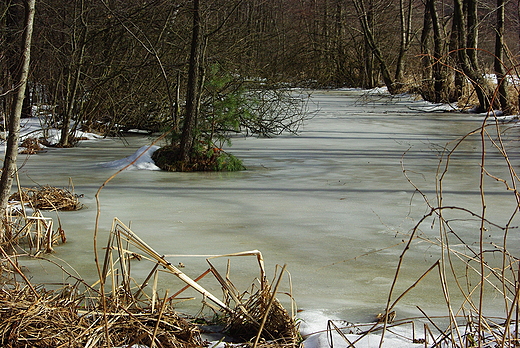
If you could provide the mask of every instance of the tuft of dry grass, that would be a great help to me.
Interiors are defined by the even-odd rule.
[[[256,292],[239,308],[228,315],[225,319],[227,323],[225,331],[234,338],[238,338],[244,341],[251,341],[255,339],[259,341],[276,343],[285,346],[296,346],[300,338],[299,339],[298,327],[278,300],[274,297],[270,286],[266,286],[264,289],[260,289]]]
[[[36,154],[44,150],[40,142],[37,138],[31,137],[27,137],[29,138],[26,138],[21,142],[20,147],[22,148],[20,152],[22,154],[27,154],[29,155]]]
[[[30,188],[23,188],[19,191],[12,194],[9,199],[11,201],[16,201],[28,203],[35,209],[56,211],[68,211],[79,210],[83,207],[77,195],[67,189],[54,187],[46,185],[47,186],[41,186]]]
[[[36,294],[30,291],[28,287],[18,287],[11,289],[3,288],[0,292],[0,344],[4,347],[90,347],[119,346],[137,344],[171,348],[204,347],[199,328],[172,310],[168,310],[159,316],[159,312],[141,311],[137,313],[119,308],[116,312],[105,313],[108,317],[108,327],[104,328],[103,314],[94,310],[85,310],[81,305],[83,300],[82,296],[71,295],[76,290],[70,286],[54,291],[45,291],[40,289]],[[109,333],[110,342],[106,342],[104,333],[107,329]]]

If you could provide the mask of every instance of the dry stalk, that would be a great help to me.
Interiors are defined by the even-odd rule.
[[[186,283],[184,287],[170,296],[164,297],[162,307],[188,288],[195,289],[203,295],[203,300],[208,299],[219,307],[214,307],[209,303],[204,303],[217,311],[221,311],[228,322],[227,332],[241,339],[257,338],[255,345],[265,347],[265,343],[259,339],[271,342],[279,342],[284,345],[296,344],[298,340],[297,327],[292,316],[288,314],[275,297],[282,275],[287,270],[283,267],[273,292],[266,279],[262,254],[258,250],[221,255],[212,255],[207,260],[210,268],[194,280],[189,277],[171,264],[166,258],[153,249],[131,230],[115,218],[107,246],[102,270],[103,280],[112,277],[112,293],[108,310],[114,306],[136,307],[138,298],[143,296],[146,285],[153,279],[150,304],[151,311],[155,313],[155,303],[159,286],[157,272],[159,265],[166,273],[174,275]],[[229,258],[226,276],[224,278],[211,263],[210,259],[218,257],[239,257],[242,256],[252,256],[256,257],[260,270],[260,289],[246,299],[246,293],[241,294],[234,286],[229,278]],[[234,309],[218,299],[199,285],[197,281],[211,273],[236,305]],[[141,284],[137,283],[134,291],[130,286],[130,265],[133,258],[151,262],[153,267]],[[102,310],[106,317],[110,311]],[[116,298],[119,302],[115,303]]]
[[[104,287],[105,283],[105,279],[102,273],[101,267],[99,261],[98,246],[98,242],[99,222],[101,213],[100,200],[100,196],[101,192],[105,186],[119,174],[126,169],[135,163],[139,158],[143,156],[146,151],[143,151],[140,155],[136,157],[133,161],[119,170],[107,179],[99,188],[95,195],[97,209],[96,210],[95,224],[94,226],[93,239],[94,259],[99,278],[99,282],[101,289],[101,299],[102,305],[104,310],[106,310],[106,301]],[[109,341],[108,322],[106,316],[104,316],[105,330],[105,335],[107,342]],[[166,132],[155,140],[149,147],[150,148],[162,139],[164,139],[172,130]]]
[[[336,324],[331,320],[330,319],[327,323],[327,335],[328,341],[330,346],[333,347],[333,338],[332,336],[333,330],[341,336],[345,341],[349,345],[346,347],[351,348],[355,348],[354,343],[351,342]]]
[[[159,327],[160,322],[166,306],[167,302],[168,294],[168,290],[167,290],[164,297],[158,316],[156,324],[154,328],[153,333],[151,340],[152,341],[151,348],[155,348],[156,346],[156,338]]]
[[[447,306],[450,322],[446,330],[441,329],[420,309],[422,313],[441,333],[441,337],[436,339],[430,332],[436,346],[441,344],[453,347],[467,346],[492,347],[516,347],[519,343],[519,308],[520,280],[519,255],[507,248],[514,222],[520,210],[519,178],[515,166],[509,156],[502,124],[491,109],[487,114],[479,127],[453,142],[446,145],[440,155],[436,175],[436,201],[434,202],[415,185],[408,175],[409,171],[402,165],[404,176],[408,181],[423,198],[428,211],[412,229],[404,249],[399,257],[394,277],[390,288],[385,314],[389,312],[432,269],[422,275],[412,286],[407,288],[397,299],[392,302],[393,293],[404,262],[404,256],[411,247],[414,239],[428,240],[439,247],[441,257],[437,264],[441,281],[441,290]],[[451,164],[455,161],[460,145],[477,136],[480,144],[479,157],[479,182],[478,186],[480,205],[478,213],[459,207],[446,205],[444,194],[446,179],[450,175]],[[487,186],[488,178],[503,184],[506,191],[510,192],[516,203],[509,218],[502,225],[491,223],[488,218]],[[447,216],[448,210],[468,213],[477,220],[477,239],[468,243],[460,238]],[[485,314],[485,305],[488,297],[495,293],[504,298],[503,310],[506,316],[497,321]],[[420,227],[431,219],[437,221],[439,232],[437,243],[417,234]],[[489,159],[492,155],[503,161],[505,168],[508,172],[504,179],[490,170]],[[493,244],[495,249],[489,250],[489,244],[485,240],[490,226],[502,233],[502,245]],[[450,281],[454,281],[463,301],[459,308],[455,309],[452,300],[452,291],[449,287]],[[458,313],[466,311],[466,327],[460,327],[456,320]],[[455,237],[468,252],[462,252],[450,244]],[[492,263],[496,253],[501,254],[501,266]],[[489,99],[492,106],[499,93],[497,88]],[[380,344],[382,346],[387,325],[386,314]],[[457,268],[462,265],[467,273],[461,276]],[[441,57],[435,64],[446,64]],[[466,279],[466,287],[461,283]],[[514,86],[517,93],[519,86]]]
[[[185,274],[169,262],[162,256],[149,246],[146,243],[119,220],[115,217],[113,227],[113,232],[119,237],[117,238],[124,236],[125,240],[146,254],[157,262],[161,266],[169,271],[194,289],[213,301],[216,304],[225,310],[230,310],[224,303]]]
[[[33,292],[34,296],[39,297],[38,293],[37,292],[34,288],[31,283],[25,275],[16,264],[8,254],[7,256],[7,254],[2,246],[0,246],[0,251],[2,255],[3,258],[8,261],[11,266],[15,271],[17,273],[20,275],[26,284],[31,290]]]
[[[38,186],[40,187],[26,188],[22,188],[17,192],[10,196],[9,201],[17,201],[29,203],[34,209],[47,210],[55,210],[70,211],[82,209],[82,204],[80,203],[77,195],[66,189],[59,188],[48,186]]]
[[[253,348],[256,348],[261,337],[262,332],[265,326],[267,318],[268,318],[270,310],[273,304],[276,299],[276,294],[278,290],[278,288],[284,272],[286,268],[286,265],[284,265],[273,290],[272,296],[270,298],[266,310],[265,308],[265,312],[263,315],[258,332],[253,345]]]

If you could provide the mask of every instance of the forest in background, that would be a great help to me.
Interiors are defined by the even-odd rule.
[[[32,106],[45,106],[49,115],[48,122],[62,129],[60,146],[74,146],[74,130],[78,128],[109,134],[122,129],[139,128],[155,131],[173,129],[172,136],[182,143],[188,126],[189,145],[183,152],[189,153],[204,118],[220,107],[224,111],[205,124],[205,132],[222,132],[252,126],[251,133],[270,134],[289,129],[282,121],[274,128],[261,128],[272,121],[258,120],[247,115],[232,119],[228,111],[243,102],[244,90],[275,89],[288,86],[317,88],[346,87],[371,88],[386,85],[391,93],[413,92],[430,101],[455,103],[463,99],[474,99],[477,111],[500,109],[509,114],[518,112],[518,94],[512,81],[502,78],[509,74],[517,76],[517,59],[520,49],[519,1],[506,0],[201,0],[180,1],[150,0],[98,1],[76,0],[36,1],[30,72],[23,113],[29,114]],[[2,115],[8,115],[19,61],[21,36],[24,24],[24,0],[10,0],[1,3],[0,61],[2,73],[1,97]],[[495,74],[500,82],[497,93],[485,76]],[[270,99],[263,94],[255,97],[258,102]],[[230,95],[225,105],[215,105]]]
[[[4,299],[14,315],[7,319],[3,337],[26,347],[28,341],[18,323],[35,323],[30,341],[37,337],[44,347],[63,345],[95,333],[88,341],[113,346],[116,339],[128,344],[140,342],[154,346],[155,342],[173,343],[170,323],[165,333],[158,330],[164,314],[171,315],[165,292],[161,306],[155,297],[141,308],[134,300],[160,265],[179,275],[183,274],[121,223],[105,249],[121,253],[107,258],[129,265],[136,254],[109,243],[125,240],[157,261],[146,280],[133,295],[130,287],[111,295],[105,291],[105,282],[118,266],[105,262],[102,270],[97,253],[97,220],[93,238],[96,265],[99,276],[99,290],[86,286],[98,295],[87,315],[78,315],[79,298],[74,287],[56,295],[34,288],[5,250],[12,247],[19,232],[7,217],[7,200],[15,174],[21,115],[37,115],[48,126],[62,129],[59,147],[75,146],[75,130],[82,127],[109,135],[133,127],[170,133],[176,171],[193,168],[223,151],[217,147],[227,133],[244,131],[264,136],[295,131],[302,120],[298,104],[284,93],[285,87],[329,88],[386,86],[391,94],[413,91],[429,101],[474,104],[474,111],[489,111],[498,107],[506,113],[518,113],[517,62],[520,31],[518,1],[352,0],[277,1],[243,0],[141,1],[77,0],[65,1],[7,0],[0,4],[1,115],[4,119],[7,141],[0,185],[0,250],[2,254],[2,272],[9,275],[4,282]],[[479,191],[482,215],[462,207],[442,205],[444,181],[454,154],[468,135],[441,154],[436,180],[436,205],[404,174],[429,206],[426,212],[410,232],[396,268],[385,310],[374,324],[353,342],[330,320],[327,335],[336,330],[350,345],[381,328],[380,347],[395,315],[394,306],[432,270],[438,270],[449,313],[448,329],[441,329],[417,306],[439,333],[434,334],[424,325],[424,338],[412,339],[413,344],[428,344],[428,340],[448,346],[518,346],[519,305],[518,258],[506,249],[518,205],[517,176],[501,139],[500,122],[495,122],[497,136],[484,120],[483,126],[472,133],[482,139]],[[253,348],[264,338],[275,339],[287,348],[301,344],[296,323],[280,306],[278,322],[289,328],[280,340],[270,334],[279,328],[266,326],[285,265],[272,292],[267,284],[250,297],[255,305],[244,315],[240,297],[232,298],[239,310],[228,311],[242,323],[248,312],[257,313],[247,331],[255,340]],[[433,227],[428,218],[438,219],[440,238],[431,239],[446,252],[397,298],[397,285],[404,257],[424,224]],[[503,227],[487,221],[484,178],[488,176],[504,185],[514,196],[516,207]],[[487,140],[507,162],[509,180],[499,178],[484,167]],[[459,309],[453,308],[446,275],[451,274],[464,298],[462,314],[467,323],[460,327]],[[484,314],[485,294],[504,299],[504,318],[489,317]],[[477,241],[466,244],[452,227],[473,220],[478,226]],[[148,327],[137,321],[128,324],[132,309],[150,308],[155,324]],[[488,227],[499,230],[503,244],[487,246]],[[56,334],[57,318],[40,314],[55,314],[65,319],[68,336]],[[455,252],[464,265],[464,275],[454,271]],[[122,287],[130,284],[126,266],[121,268]],[[462,219],[446,219],[452,210],[464,214]],[[27,311],[32,308],[36,319],[27,320]],[[235,290],[221,281],[226,294]],[[49,295],[65,306],[60,311]],[[454,246],[461,242],[465,251],[461,253]],[[18,286],[18,274],[28,286]],[[197,335],[186,334],[197,339],[193,346],[201,346]],[[112,316],[124,319],[114,324]],[[288,104],[295,108],[284,114]],[[115,175],[103,183],[97,194]],[[219,279],[225,279],[217,272],[212,272]],[[492,74],[498,83],[487,79]]]

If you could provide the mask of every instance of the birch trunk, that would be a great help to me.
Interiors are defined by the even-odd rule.
[[[20,122],[28,77],[30,60],[30,54],[35,7],[35,0],[24,0],[25,12],[24,27],[21,52],[19,72],[15,82],[17,88],[11,111],[9,117],[7,143],[5,157],[2,172],[0,178],[0,219],[2,223],[0,225],[0,241],[6,240],[7,223],[6,218],[7,206],[13,179],[17,169],[16,163],[19,144]]]

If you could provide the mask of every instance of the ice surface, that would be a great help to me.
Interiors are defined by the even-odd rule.
[[[285,135],[273,138],[234,138],[232,147],[227,150],[244,161],[247,171],[228,173],[168,173],[156,170],[124,170],[100,192],[100,242],[107,236],[113,217],[118,217],[160,253],[172,255],[194,255],[223,254],[256,249],[262,251],[270,278],[277,264],[286,264],[291,275],[293,295],[304,319],[302,330],[306,335],[323,329],[330,318],[351,322],[370,322],[385,306],[398,259],[411,228],[429,210],[408,179],[435,203],[437,197],[435,181],[443,147],[480,126],[482,118],[470,114],[426,112],[418,108],[431,106],[404,96],[392,99],[382,91],[368,95],[361,91],[315,91],[312,98],[319,113],[307,122],[299,135]],[[87,209],[60,213],[59,217],[67,236],[67,243],[56,248],[57,256],[67,261],[88,281],[96,278],[91,247],[96,208],[95,194],[103,182],[123,166],[134,160],[152,142],[147,136],[133,135],[122,141],[115,138],[81,142],[79,148],[55,149],[29,157],[20,171],[21,184],[28,186],[41,185],[66,186],[71,178]],[[444,185],[444,204],[460,205],[476,211],[480,209],[479,183],[481,158],[479,136],[474,136],[463,143],[452,157]],[[428,239],[436,240],[438,232],[436,224],[427,224],[420,231],[420,237],[407,254],[396,291],[399,295],[439,258],[439,253]],[[446,315],[437,277],[430,276],[406,296],[396,308],[398,318],[417,315],[417,303],[430,314]],[[505,195],[501,183],[486,181],[488,213],[495,223],[505,224],[517,203]],[[241,290],[247,288],[259,273],[255,258],[232,259],[231,278]],[[171,263],[183,262],[187,275],[195,277],[208,268],[204,257],[171,256]],[[477,225],[467,216],[454,216],[453,225],[460,237],[471,243]],[[506,176],[501,158],[489,150],[486,167],[496,176]],[[34,281],[49,279],[49,270],[38,261],[28,266],[29,274]],[[309,335],[306,347],[326,347],[326,335]],[[485,244],[501,243],[501,234],[491,226]],[[137,168],[155,169],[148,160],[151,149],[133,165]],[[358,346],[377,347],[380,339],[375,333]],[[395,336],[387,336],[385,346],[405,347],[404,343]],[[164,277],[162,288],[179,289],[177,280]],[[520,237],[512,234],[508,242],[511,249],[520,246]],[[284,279],[281,292],[289,292],[288,278]],[[512,163],[519,163],[518,153],[511,153]],[[186,304],[188,310],[200,306],[200,298],[194,305]],[[216,285],[204,284],[212,291],[219,291]],[[288,297],[280,295],[284,304],[289,303]],[[140,263],[136,263],[132,270],[139,272]]]

